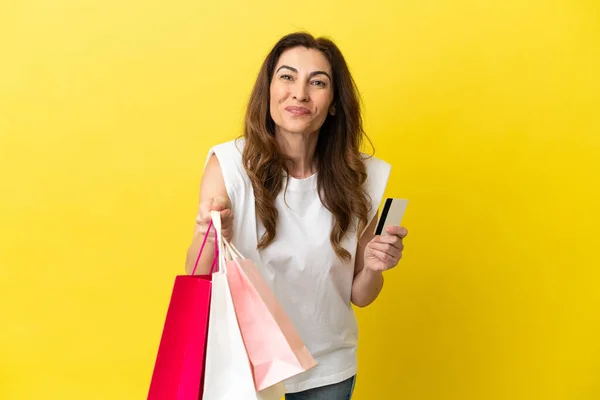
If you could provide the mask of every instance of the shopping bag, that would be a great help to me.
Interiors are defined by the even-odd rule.
[[[211,222],[204,238],[192,275],[186,275],[176,276],[165,321],[149,389],[148,400],[198,400],[199,395],[202,391],[204,361],[211,292],[211,275],[198,276],[194,274],[203,249],[212,226]],[[212,269],[216,268],[218,255],[215,249],[215,259]]]
[[[238,324],[227,279],[227,268],[222,237],[220,216],[219,212],[213,212],[212,216],[218,239],[218,270],[212,274],[212,285],[207,344],[203,400],[279,400],[285,393],[284,383],[279,383],[259,392],[255,387],[251,367]]]
[[[245,259],[237,249],[229,241],[224,240],[226,254],[231,254],[233,259],[227,263],[227,277],[239,326],[253,370],[256,388],[260,390],[308,370],[317,364],[287,315],[255,265],[250,259]]]

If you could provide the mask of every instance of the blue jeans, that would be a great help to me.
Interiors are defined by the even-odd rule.
[[[285,400],[350,400],[352,396],[355,384],[356,376],[339,383],[316,388],[300,392],[286,394]]]

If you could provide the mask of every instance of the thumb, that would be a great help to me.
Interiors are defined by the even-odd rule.
[[[230,203],[228,198],[223,196],[215,196],[212,200],[211,207],[210,205],[210,210],[221,211],[230,208]]]

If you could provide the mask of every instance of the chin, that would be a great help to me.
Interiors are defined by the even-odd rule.
[[[287,123],[280,127],[285,131],[298,134],[307,133],[311,133],[313,130],[309,124],[301,123]]]

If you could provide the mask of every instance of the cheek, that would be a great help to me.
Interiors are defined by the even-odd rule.
[[[281,88],[279,88],[275,85],[271,85],[270,90],[270,95],[269,112],[272,118],[276,123],[280,123],[280,116],[279,105],[282,100],[282,93]]]
[[[270,88],[270,94],[271,102],[272,104],[276,104],[282,101],[285,97],[285,89],[281,85],[273,84]]]
[[[331,94],[329,93],[320,93],[318,97],[315,99],[318,105],[319,113],[320,116],[326,117],[328,113],[333,100]]]

